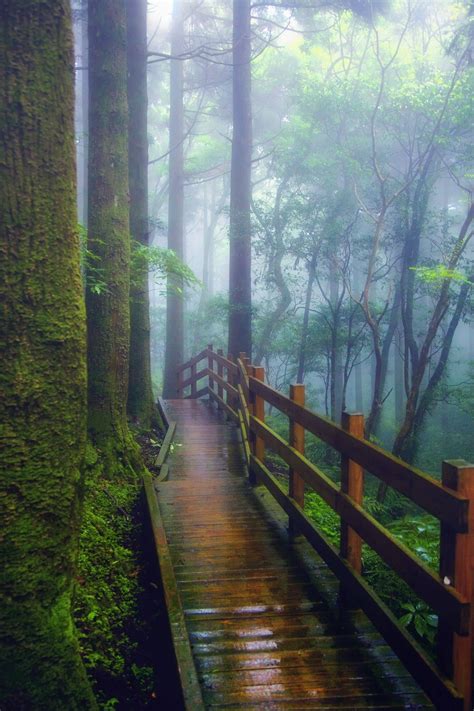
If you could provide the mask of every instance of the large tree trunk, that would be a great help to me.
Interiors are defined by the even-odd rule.
[[[251,331],[251,226],[250,213],[251,191],[252,121],[251,114],[251,66],[250,0],[234,0],[233,7],[233,125],[231,173],[229,290],[229,328],[228,351],[235,355],[245,351],[251,357],[252,342]]]
[[[149,246],[148,197],[148,145],[147,120],[147,0],[127,0],[128,99],[129,111],[129,179],[130,201],[130,230],[132,239],[145,247]],[[131,417],[140,423],[141,427],[148,429],[157,422],[157,415],[153,400],[150,355],[150,328],[148,270],[146,262],[143,266],[138,265],[138,270],[134,277],[130,295],[130,356],[128,402],[128,412]]]
[[[87,174],[88,152],[88,73],[87,18],[87,5],[80,0],[73,4],[75,15],[74,29],[76,36],[76,52],[79,62],[79,66],[76,70],[76,107],[75,132],[77,144],[76,148],[77,166],[77,184],[78,218],[80,224],[87,227]]]
[[[129,303],[130,275],[129,197],[128,192],[128,128],[125,0],[89,0],[89,75],[90,79],[89,148],[89,219],[88,244],[105,283],[105,290],[98,294],[89,288],[86,292],[88,335],[89,429],[93,441],[105,456],[111,455],[115,459],[127,454],[129,443],[126,414],[128,383],[130,325]]]
[[[79,533],[81,473],[86,437],[85,315],[79,267],[75,177],[73,50],[69,1],[49,0],[34,3],[23,0],[7,0],[2,3],[0,30],[0,257],[2,394],[0,400],[2,455],[0,462],[0,497],[2,508],[0,555],[2,560],[0,614],[0,703],[1,709],[80,710],[97,708],[81,660],[71,616],[71,599]]]
[[[170,148],[169,165],[168,243],[168,248],[173,250],[179,258],[184,259],[184,168],[183,147],[184,125],[183,90],[183,61],[179,59],[170,59],[170,117],[169,144]],[[177,398],[177,366],[184,361],[184,324],[183,279],[174,275],[168,278],[165,360],[163,391],[163,398]],[[184,52],[183,9],[182,0],[174,0],[171,45],[171,55],[176,58]]]

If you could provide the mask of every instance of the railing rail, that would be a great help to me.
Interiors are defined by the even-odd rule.
[[[264,368],[252,366],[245,354],[241,353],[235,360],[210,346],[178,368],[178,396],[195,398],[207,395],[240,429],[250,483],[264,484],[288,515],[290,536],[304,535],[341,581],[341,605],[353,606],[355,600],[366,613],[438,708],[467,711],[472,708],[473,615],[472,611],[474,551],[474,466],[461,461],[443,462],[442,483],[363,438],[363,415],[344,413],[342,427],[304,407],[304,385],[291,385],[289,398],[264,383]],[[407,497],[441,522],[439,574],[435,573],[362,507],[364,469]],[[438,614],[437,661],[433,662],[416,641],[397,620],[362,576],[362,541],[369,546]],[[326,538],[304,512],[304,486],[314,491],[339,515],[341,522],[341,539],[339,552]],[[304,455],[304,435],[307,430],[341,453],[341,486],[337,485]],[[265,447],[278,454],[289,467],[289,494],[265,465]],[[265,423],[265,402],[289,417],[289,438],[288,442]],[[208,386],[197,389],[197,381],[209,378]],[[197,365],[204,359],[207,366],[197,372]],[[187,368],[192,374],[184,378]]]

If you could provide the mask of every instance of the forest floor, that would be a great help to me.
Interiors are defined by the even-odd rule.
[[[165,607],[161,595],[155,553],[143,498],[141,480],[114,478],[103,473],[92,455],[87,471],[83,519],[74,612],[82,654],[100,707],[103,711],[119,711],[178,708],[175,672],[172,667],[173,654],[167,624]],[[153,464],[163,438],[161,431],[136,435],[146,467],[153,473]]]

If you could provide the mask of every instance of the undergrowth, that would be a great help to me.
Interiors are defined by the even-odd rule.
[[[103,473],[94,450],[90,448],[88,452],[83,516],[74,604],[74,613],[82,656],[93,684],[100,708],[106,710],[125,708],[147,708],[153,697],[154,673],[151,666],[141,664],[138,652],[138,641],[141,635],[141,621],[138,606],[140,591],[139,575],[140,567],[136,551],[137,530],[138,526],[135,516],[141,489],[137,480],[109,477]]]
[[[429,515],[422,513],[411,501],[389,489],[384,504],[379,503],[376,498],[378,482],[374,477],[366,476],[364,509],[386,527],[388,531],[436,572],[439,567],[439,521]],[[362,551],[363,575],[388,607],[427,650],[433,651],[437,620],[436,615],[388,565],[368,546],[364,544]],[[305,511],[331,543],[338,548],[340,537],[340,516],[315,493],[305,491]],[[313,435],[306,433],[305,456],[318,466],[335,482],[340,482],[340,455]],[[267,449],[266,461],[271,470],[286,481],[288,468],[285,462],[276,454]],[[268,424],[283,438],[288,439],[288,420],[277,413],[267,417]]]

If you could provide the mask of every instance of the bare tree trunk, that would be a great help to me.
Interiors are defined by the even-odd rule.
[[[309,319],[311,303],[316,267],[316,256],[314,253],[308,268],[308,278],[305,299],[305,304],[299,350],[297,377],[297,383],[303,383],[304,381],[306,361],[307,342],[309,327]]]
[[[184,164],[183,147],[184,125],[183,90],[183,62],[179,59],[171,59],[170,76],[170,120],[169,191],[168,214],[168,245],[180,258],[184,260]],[[176,367],[184,361],[184,322],[183,281],[181,277],[174,275],[168,278],[165,360],[163,391],[163,397],[172,398],[177,396],[177,378]],[[182,0],[174,0],[171,43],[171,55],[176,58],[184,52],[183,4]]]
[[[400,425],[403,418],[403,413],[405,397],[404,390],[403,365],[403,358],[402,354],[403,344],[403,340],[401,330],[399,325],[396,332],[393,352],[394,366],[395,412],[395,420],[397,428]]]
[[[250,357],[252,348],[251,317],[251,226],[250,213],[251,191],[252,121],[251,110],[251,66],[250,0],[234,0],[233,5],[233,128],[231,174],[230,223],[229,302],[229,324],[228,351],[233,354],[245,351]]]
[[[361,363],[356,363],[354,367],[354,385],[355,407],[357,412],[364,412],[363,389],[363,378],[362,367]]]

